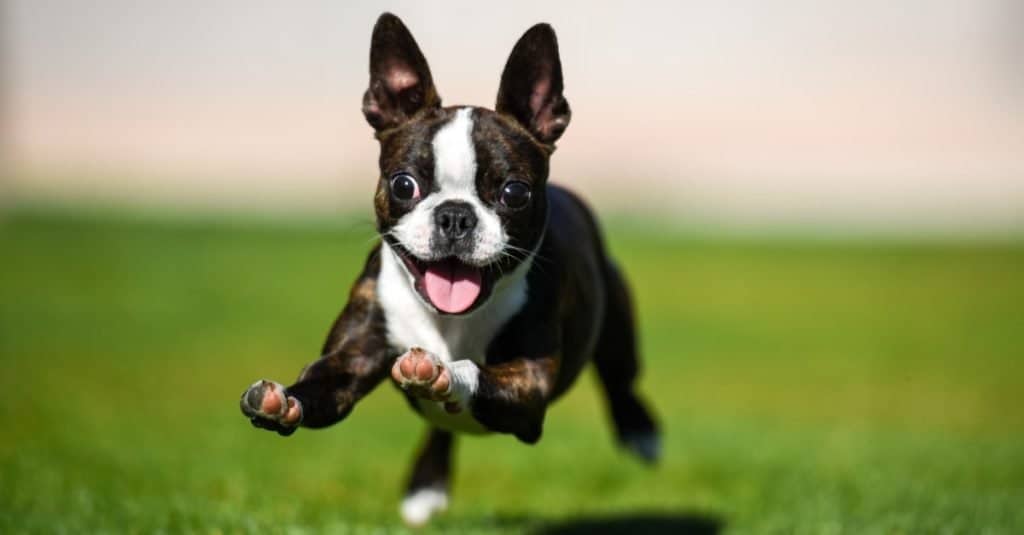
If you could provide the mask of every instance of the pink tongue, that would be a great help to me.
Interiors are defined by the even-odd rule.
[[[427,295],[434,306],[443,312],[455,314],[463,312],[472,306],[481,292],[481,275],[479,270],[461,263],[455,260],[449,260],[440,262],[432,263],[427,269],[424,276],[424,283]]]

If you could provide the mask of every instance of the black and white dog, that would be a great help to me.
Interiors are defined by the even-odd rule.
[[[495,110],[466,106],[442,107],[426,61],[410,32],[396,16],[384,13],[374,26],[370,56],[370,84],[363,100],[363,112],[380,142],[380,172],[374,202],[381,242],[371,253],[324,345],[321,357],[306,367],[290,387],[268,380],[257,381],[242,395],[241,409],[254,425],[289,436],[299,426],[321,428],[345,419],[357,402],[390,375],[431,428],[415,462],[400,513],[409,524],[421,524],[447,505],[453,432],[511,434],[527,444],[540,440],[546,407],[570,387],[588,361],[593,360],[605,391],[618,439],[626,448],[653,463],[659,453],[657,425],[635,392],[638,362],[630,296],[622,277],[606,253],[595,220],[583,203],[565,189],[548,184],[549,158],[570,117],[555,34],[549,25],[537,24],[517,42],[503,72]]]

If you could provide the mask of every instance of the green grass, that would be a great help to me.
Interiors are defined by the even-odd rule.
[[[543,440],[532,448],[502,435],[459,442],[453,508],[426,532],[587,533],[610,527],[626,532],[763,533],[1024,533],[1024,245],[712,238],[666,233],[657,225],[609,224],[610,244],[636,288],[646,366],[642,387],[665,423],[665,457],[656,469],[645,468],[615,449],[591,372],[549,412]],[[365,400],[347,421],[325,431],[301,430],[288,439],[251,428],[238,411],[238,396],[249,383],[263,376],[289,382],[316,353],[373,239],[369,224],[245,224],[20,211],[0,223],[0,386],[6,398],[0,405],[0,532],[306,532],[371,533],[402,531],[396,512],[401,483],[424,426],[388,384]]]

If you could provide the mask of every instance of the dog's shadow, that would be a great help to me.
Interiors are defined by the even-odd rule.
[[[586,515],[557,520],[537,522],[524,522],[525,519],[505,518],[501,524],[510,525],[525,524],[523,532],[533,535],[586,535],[599,534],[622,535],[718,535],[722,530],[725,523],[720,517],[702,513],[656,511],[658,512],[628,512],[616,514],[605,514]]]

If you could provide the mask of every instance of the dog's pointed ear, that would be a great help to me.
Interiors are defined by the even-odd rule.
[[[511,115],[542,143],[552,144],[560,137],[570,121],[571,112],[567,101],[563,96],[563,81],[557,41],[553,28],[547,24],[537,24],[528,30],[517,42],[507,62],[502,76],[495,109],[499,113]]]
[[[439,108],[441,102],[433,83],[428,65],[414,38],[399,18],[391,13],[384,13],[378,19],[373,29],[370,54],[370,84],[364,95],[362,109],[367,121],[379,132],[400,125],[423,109]]]

